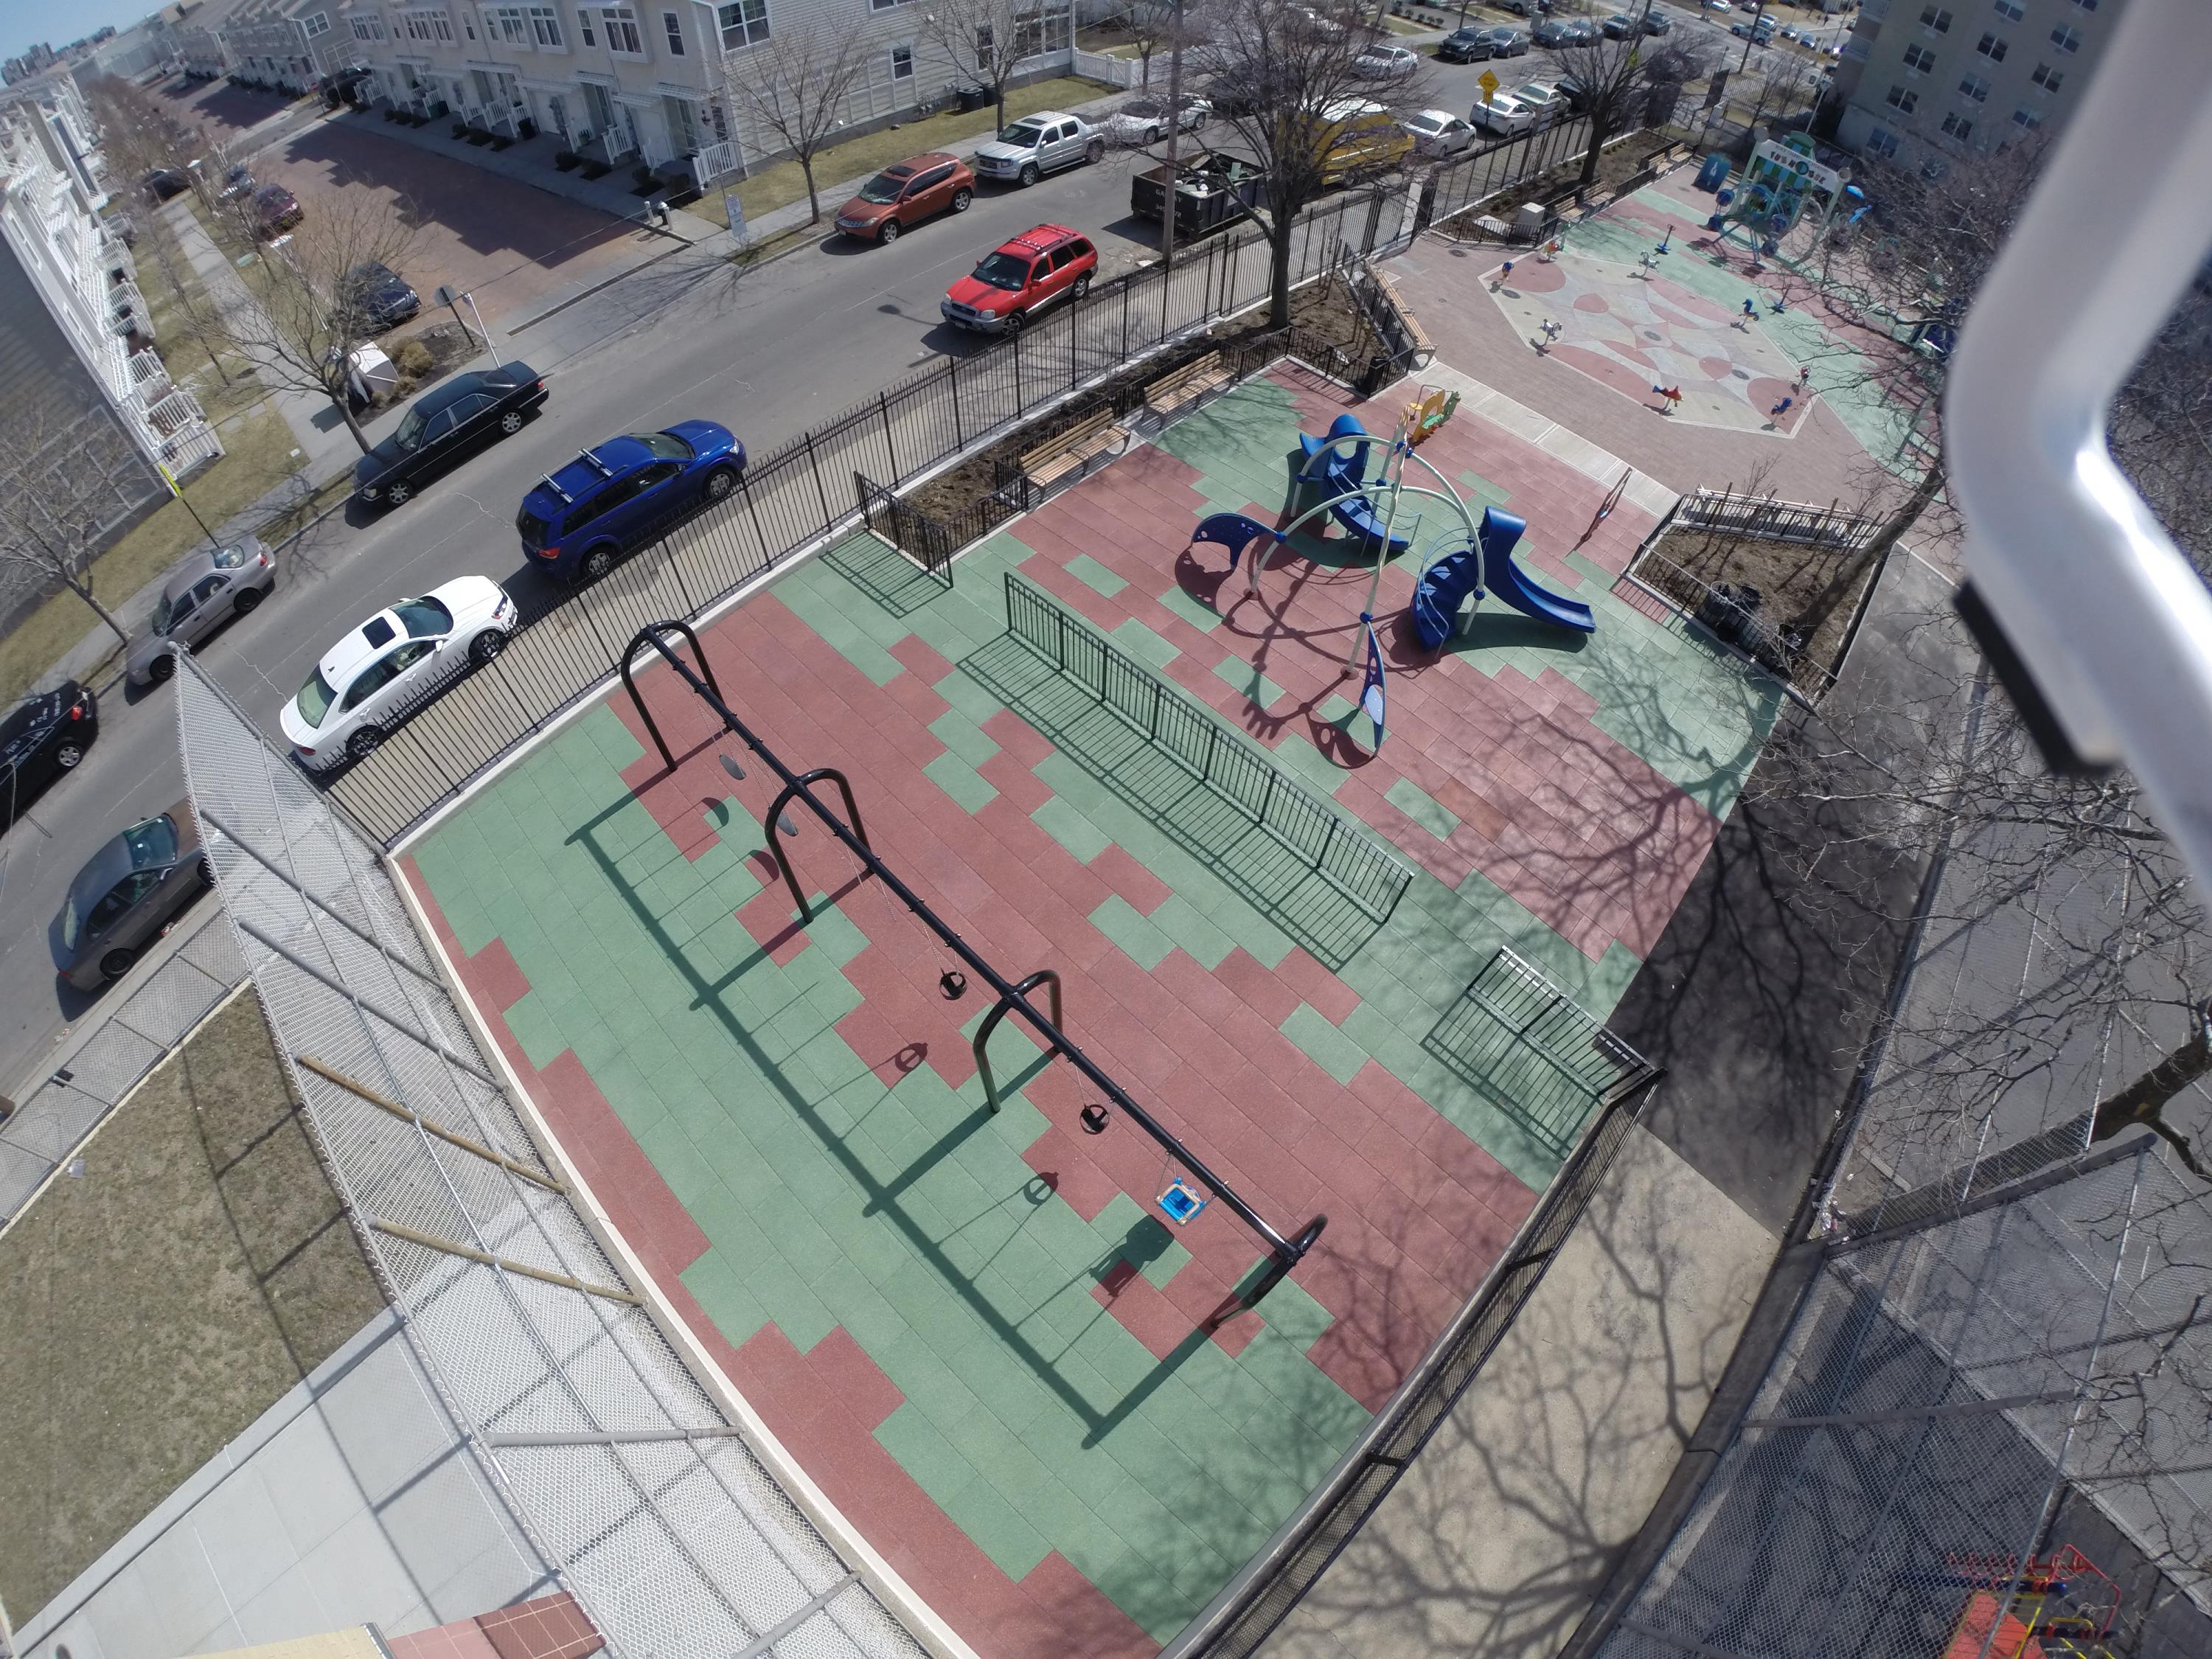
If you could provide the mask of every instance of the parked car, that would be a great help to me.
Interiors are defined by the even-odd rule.
[[[191,189],[191,179],[182,169],[166,167],[157,167],[148,171],[140,179],[141,186],[151,201],[157,203],[167,200]]]
[[[1571,46],[1589,45],[1599,39],[1598,26],[1586,20],[1569,20],[1567,25],[1571,38],[1565,44]]]
[[[1354,174],[1382,170],[1401,163],[1412,153],[1413,143],[1389,109],[1376,100],[1354,96],[1334,100],[1317,111],[1327,140],[1322,169],[1323,184],[1332,186]]]
[[[1077,116],[1045,111],[1009,124],[994,139],[978,148],[974,168],[980,176],[1033,185],[1044,174],[1101,158],[1107,143],[1099,132]]]
[[[232,164],[225,172],[223,184],[220,192],[221,198],[228,199],[252,190],[255,187],[255,182],[248,165],[242,162]]]
[[[100,848],[72,882],[59,920],[57,965],[61,979],[79,989],[92,990],[125,974],[146,946],[156,939],[177,912],[213,884],[213,870],[204,852],[198,822],[189,800],[179,800],[161,813],[130,826]]]
[[[940,305],[941,313],[953,325],[989,334],[1018,332],[1039,309],[1065,296],[1079,300],[1090,289],[1099,258],[1091,240],[1066,226],[1040,225],[1004,243],[966,276],[952,284]]]
[[[90,689],[70,678],[52,690],[32,694],[0,720],[0,824],[11,824],[37,801],[57,779],[78,766],[99,734],[97,701]]]
[[[1476,127],[1494,135],[1509,136],[1530,131],[1544,123],[1540,112],[1512,94],[1501,92],[1494,94],[1487,104],[1478,100],[1470,109],[1469,120]]]
[[[1532,80],[1516,88],[1512,96],[1536,112],[1536,125],[1544,125],[1567,114],[1567,101],[1554,82]]]
[[[1128,145],[1157,143],[1166,133],[1169,124],[1169,105],[1164,98],[1141,97],[1125,103],[1109,116],[1099,129],[1112,143]],[[1211,102],[1195,94],[1185,94],[1180,101],[1175,124],[1181,131],[1192,131],[1203,128],[1213,112]]]
[[[380,334],[416,316],[421,309],[421,296],[403,278],[380,262],[368,261],[354,267],[345,278],[342,297],[366,333]]]
[[[939,152],[919,155],[884,169],[865,185],[858,194],[839,210],[835,221],[838,232],[862,240],[894,241],[902,230],[942,211],[965,213],[974,198],[975,175],[969,167],[950,154]]]
[[[1553,0],[1491,0],[1497,9],[1525,18],[1547,14],[1554,9]]]
[[[253,194],[252,204],[256,219],[263,234],[271,236],[286,232],[297,226],[303,217],[303,210],[295,196],[282,185],[270,184],[260,186]]]
[[[1458,155],[1478,141],[1479,134],[1469,122],[1443,110],[1430,109],[1405,118],[1401,124],[1413,140],[1415,154],[1427,160],[1444,160]]]
[[[729,495],[741,482],[747,459],[745,449],[727,428],[711,421],[690,419],[658,432],[620,435],[584,452],[544,477],[526,494],[515,521],[525,552],[539,568],[567,580],[598,580],[622,557],[682,517]]]
[[[1446,62],[1468,63],[1523,55],[1529,50],[1530,40],[1527,32],[1507,26],[1460,29],[1447,37],[1437,47],[1437,58]]]
[[[1370,45],[1362,51],[1351,67],[1354,74],[1366,79],[1392,81],[1407,78],[1413,75],[1419,67],[1419,58],[1409,48],[1380,42]]]
[[[276,586],[275,561],[258,538],[249,533],[234,544],[191,553],[173,566],[164,580],[147,632],[133,642],[127,658],[126,674],[131,684],[144,686],[167,680],[174,674],[178,650],[195,648],[234,617],[249,615]]]
[[[545,381],[527,363],[517,361],[495,369],[460,374],[416,400],[397,428],[356,463],[356,500],[372,507],[402,506],[428,480],[486,444],[519,431],[529,412],[546,400]]]
[[[1644,11],[1640,20],[1642,30],[1647,36],[1663,36],[1671,32],[1672,26],[1671,16],[1654,8]]]
[[[347,634],[323,656],[311,677],[279,712],[279,726],[303,766],[312,770],[326,769],[348,757],[359,759],[380,744],[391,726],[421,695],[471,665],[487,663],[502,649],[516,622],[515,606],[497,583],[482,576],[464,576],[418,598],[403,599]]]
[[[1547,17],[1535,24],[1531,34],[1535,46],[1554,49],[1571,44],[1575,37],[1573,27],[1566,20],[1555,17]]]
[[[1775,26],[1770,19],[1761,16],[1756,18],[1740,21],[1732,25],[1729,32],[1734,36],[1750,40],[1754,45],[1764,46],[1770,43],[1774,36]]]

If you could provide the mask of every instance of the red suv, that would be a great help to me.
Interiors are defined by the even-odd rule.
[[[1033,313],[1065,295],[1080,298],[1091,288],[1099,260],[1091,240],[1066,227],[1042,224],[1007,241],[950,289],[939,308],[946,319],[956,325],[990,334],[1019,331]]]

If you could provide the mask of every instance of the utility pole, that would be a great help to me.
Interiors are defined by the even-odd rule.
[[[1172,0],[1167,154],[1168,178],[1163,198],[1162,252],[1164,271],[1171,270],[1175,248],[1176,213],[1179,198],[1179,149],[1182,124],[1181,95],[1184,27],[1184,0]]]

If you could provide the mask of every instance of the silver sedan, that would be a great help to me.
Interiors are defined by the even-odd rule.
[[[130,682],[143,686],[169,679],[175,672],[175,652],[197,647],[232,618],[250,614],[274,588],[276,577],[274,558],[257,538],[249,533],[229,545],[195,551],[173,566],[166,578],[147,632],[132,643],[126,665]]]

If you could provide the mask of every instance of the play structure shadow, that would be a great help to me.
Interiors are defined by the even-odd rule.
[[[1587,649],[1591,635],[1504,611],[1490,608],[1486,605],[1462,621],[1457,632],[1439,647],[1441,653],[1462,653],[1491,648],[1528,647],[1566,656],[1578,655]],[[1409,646],[1419,649],[1408,619],[1404,633]]]

